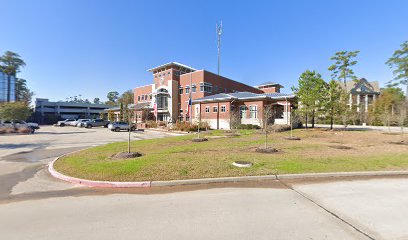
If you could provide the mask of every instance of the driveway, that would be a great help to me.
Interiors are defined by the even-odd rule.
[[[128,132],[112,132],[105,128],[96,128],[88,129],[72,127],[61,127],[43,126],[39,131],[34,134],[26,135],[0,135],[0,199],[8,198],[12,195],[35,192],[54,191],[73,188],[73,186],[64,182],[58,181],[50,177],[46,169],[47,164],[56,157],[63,154],[89,147],[120,141],[127,141],[128,137]],[[159,138],[174,135],[174,134],[151,131],[139,132],[131,132],[131,140],[137,140]]]

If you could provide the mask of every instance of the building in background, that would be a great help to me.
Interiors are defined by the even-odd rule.
[[[192,102],[199,99],[208,102],[208,97],[213,96],[236,96],[233,94],[253,94],[258,97],[271,99],[268,94],[274,94],[274,102],[278,96],[289,98],[291,95],[280,94],[281,85],[276,83],[268,82],[257,87],[253,87],[210,72],[205,70],[198,70],[180,63],[174,62],[170,62],[147,70],[153,74],[153,83],[145,86],[138,87],[134,89],[135,104],[144,103],[148,103],[150,111],[154,112],[154,106],[156,106],[157,117],[157,121],[169,122],[182,121],[189,121],[190,111],[193,119],[197,119],[196,112],[189,108],[189,100],[191,95]],[[145,114],[141,111],[136,109],[137,122],[143,122]],[[211,128],[220,128],[229,127],[224,124],[211,124]],[[226,105],[226,113],[230,113],[229,105]],[[286,113],[289,110],[285,108]],[[264,94],[261,96],[256,94]]]
[[[12,75],[8,75],[3,72],[0,69],[0,102],[15,102],[16,100],[15,92],[16,84],[16,77]]]
[[[369,82],[364,78],[362,78],[357,81],[350,81],[346,82],[346,90],[349,94],[349,101],[348,106],[351,108],[355,108],[357,112],[368,112],[369,107],[375,102],[380,93],[379,83],[376,81]],[[344,84],[341,84],[342,87],[345,88]]]
[[[35,102],[34,113],[35,117],[35,121],[42,124],[49,124],[54,123],[58,120],[69,118],[75,118],[73,119],[84,118],[99,118],[101,113],[111,106],[104,104],[83,103],[73,102],[62,102],[64,101],[56,102],[51,102],[47,99],[41,98],[36,98]]]

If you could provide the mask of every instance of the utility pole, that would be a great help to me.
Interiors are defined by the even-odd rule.
[[[220,54],[221,40],[221,36],[223,31],[222,26],[222,22],[221,20],[220,24],[216,23],[216,31],[218,42],[218,75],[220,75]]]

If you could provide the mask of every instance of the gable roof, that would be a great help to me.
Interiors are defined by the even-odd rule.
[[[346,90],[347,92],[356,93],[377,94],[381,93],[380,92],[379,84],[378,81],[376,81],[368,82],[368,80],[364,78],[362,78],[356,81],[353,80],[349,81],[346,82]],[[341,82],[340,85],[343,89],[345,88],[344,83]]]

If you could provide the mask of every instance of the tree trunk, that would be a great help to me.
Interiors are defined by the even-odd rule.
[[[307,130],[308,126],[308,116],[306,112],[305,119],[305,127]]]
[[[333,108],[331,108],[330,121],[330,130],[334,129],[333,128],[333,124],[334,120],[333,113],[334,112]]]
[[[265,128],[265,149],[269,148],[268,147],[267,136],[267,131]]]
[[[316,127],[315,126],[315,111],[313,108],[312,115],[312,128]]]

